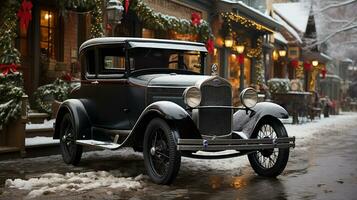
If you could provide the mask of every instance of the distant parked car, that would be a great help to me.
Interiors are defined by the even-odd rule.
[[[127,146],[132,147],[137,151],[143,152],[145,166],[148,174],[152,181],[159,184],[169,184],[174,180],[178,173],[182,156],[205,159],[210,158],[223,158],[247,155],[253,168],[259,175],[271,177],[279,175],[284,169],[287,163],[289,155],[289,148],[295,146],[295,138],[289,137],[283,125],[278,118],[288,118],[288,112],[277,104],[263,102],[257,104],[257,93],[252,88],[248,88],[241,92],[240,97],[243,107],[232,107],[232,91],[231,84],[226,80],[217,76],[211,76],[203,75],[207,51],[204,44],[183,41],[112,37],[93,39],[85,42],[80,48],[80,59],[82,71],[81,80],[81,86],[72,91],[71,98],[63,102],[60,107],[56,118],[54,138],[59,139],[63,158],[65,163],[76,165],[80,161],[83,145],[95,146],[106,149],[114,150]],[[197,152],[219,152],[224,150],[237,150],[230,154],[203,154]]]

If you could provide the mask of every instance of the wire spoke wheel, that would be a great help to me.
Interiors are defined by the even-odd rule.
[[[160,184],[170,184],[177,175],[180,165],[181,159],[180,152],[176,148],[176,144],[173,138],[172,131],[165,121],[158,118],[156,118],[151,121],[147,127],[144,138],[144,160],[145,166],[149,176],[153,182]]]
[[[271,149],[266,149],[253,152],[248,154],[248,158],[252,167],[256,173],[262,176],[273,177],[278,176],[285,168],[288,160],[289,154],[289,148],[275,148]],[[281,122],[274,118],[265,118],[260,121],[255,130],[252,134],[251,138],[262,139],[275,139],[283,137],[287,137],[287,134],[285,128]]]

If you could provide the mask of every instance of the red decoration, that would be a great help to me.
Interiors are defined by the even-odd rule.
[[[130,2],[130,0],[125,0],[125,6],[124,4],[125,8],[125,13],[127,13],[129,8]]]
[[[239,54],[237,57],[237,61],[239,64],[243,64],[244,62],[244,54],[242,53],[243,54]]]
[[[195,26],[199,26],[201,23],[201,19],[202,21],[200,13],[194,12],[191,14],[191,23]]]
[[[11,64],[0,64],[0,69],[3,70],[2,73],[5,77],[9,72],[15,73],[13,72],[16,72],[17,70],[18,65],[17,65],[13,63]]]
[[[27,30],[29,23],[32,19],[32,17],[31,10],[33,6],[31,2],[32,1],[29,1],[23,0],[20,9],[18,11],[17,15],[19,19],[20,23],[20,28],[23,30]]]
[[[324,80],[326,78],[327,70],[325,67],[324,68],[323,67],[321,71],[322,77]]]
[[[304,62],[304,69],[307,71],[311,71],[312,67],[311,63],[307,62]]]
[[[208,39],[207,44],[206,42],[206,47],[209,54],[213,54],[214,52],[214,43],[212,39]]]
[[[107,32],[108,31],[112,31],[112,27],[111,24],[107,24],[106,27]]]
[[[69,82],[73,80],[73,79],[72,75],[68,72],[64,74],[61,78],[63,80]]]
[[[290,64],[293,68],[297,68],[299,63],[298,60],[294,59],[295,60],[291,60]]]

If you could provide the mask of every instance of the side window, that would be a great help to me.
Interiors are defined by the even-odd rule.
[[[99,48],[99,72],[98,77],[100,78],[121,77],[124,75],[125,69],[125,51],[124,44],[117,44],[114,46],[107,46]]]
[[[88,49],[85,54],[85,63],[87,66],[87,73],[88,75],[95,76],[95,50],[93,49]]]

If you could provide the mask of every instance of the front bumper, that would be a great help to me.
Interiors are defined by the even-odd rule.
[[[295,137],[283,137],[285,138],[269,139],[271,138],[257,139],[209,139],[211,140],[205,139],[178,139],[177,150],[184,151],[219,151],[228,150],[247,151],[251,151],[268,149],[277,148],[286,148],[295,147]]]

